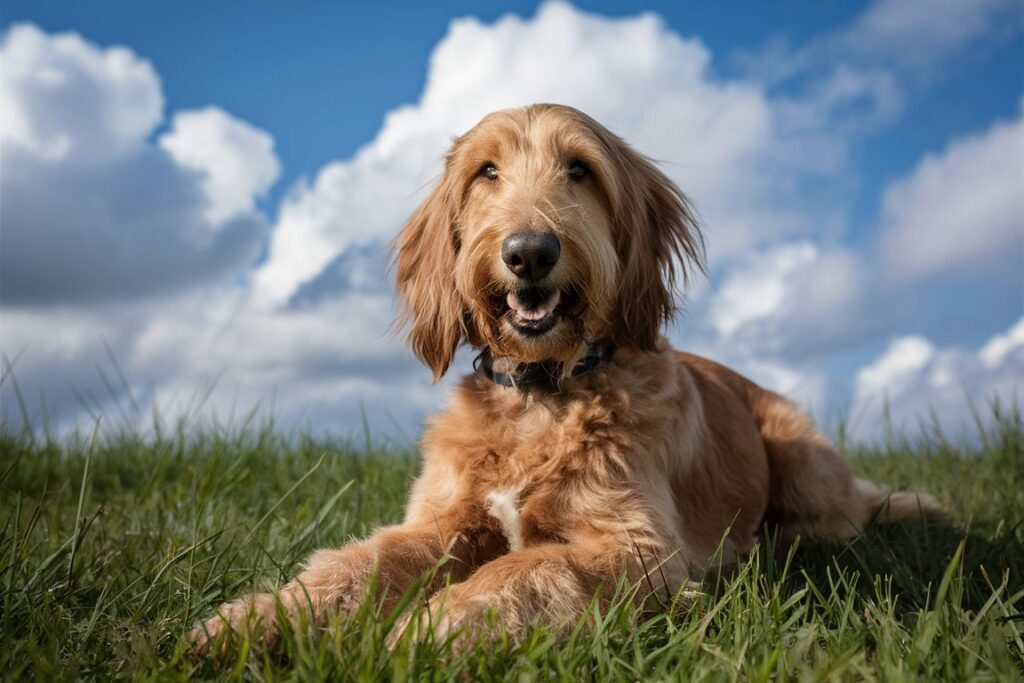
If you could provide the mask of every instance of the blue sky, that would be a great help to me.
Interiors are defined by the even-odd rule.
[[[823,419],[854,414],[866,439],[876,434],[882,395],[908,424],[931,407],[956,424],[964,415],[964,388],[981,400],[997,395],[1009,400],[1024,371],[1024,144],[1020,125],[1024,67],[1021,6],[1000,0],[956,1],[877,0],[863,3],[513,3],[483,7],[476,3],[257,3],[5,2],[0,20],[5,33],[4,128],[1,344],[38,419],[44,412],[65,426],[133,399],[172,415],[188,410],[190,391],[220,379],[203,412],[218,415],[274,397],[282,418],[332,432],[354,428],[362,403],[379,430],[411,433],[444,396],[383,331],[392,312],[380,251],[437,171],[444,142],[491,108],[542,98],[578,104],[657,158],[702,210],[712,259],[711,278],[690,293],[688,314],[669,335],[676,344],[719,358],[799,399]],[[100,66],[115,45],[130,49],[131,76]],[[124,367],[128,386],[107,389],[111,352]],[[584,85],[544,71],[576,70],[591,64]],[[648,49],[654,62],[636,61],[636,73],[615,68]],[[0,387],[4,410],[13,412],[11,381]],[[60,74],[56,88],[35,76],[48,68]],[[59,46],[68,31],[79,37],[73,47]]]

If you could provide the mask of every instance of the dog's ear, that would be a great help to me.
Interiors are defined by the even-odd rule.
[[[703,239],[688,200],[675,184],[648,159],[633,150],[624,142],[617,139],[619,172],[616,205],[613,209],[617,247],[620,256],[621,284],[618,310],[620,318],[614,332],[614,341],[619,345],[653,351],[662,325],[672,319],[676,310],[674,295],[677,284],[685,284],[691,268],[703,271]]]
[[[432,369],[435,382],[444,375],[464,334],[464,306],[455,286],[456,236],[454,226],[457,214],[457,202],[447,171],[445,177],[406,223],[393,245],[398,294],[402,297],[403,309],[398,324],[409,326],[408,340],[415,355]]]

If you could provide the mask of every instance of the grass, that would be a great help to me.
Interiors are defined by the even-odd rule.
[[[340,544],[400,518],[408,485],[418,468],[414,451],[279,435],[267,427],[208,428],[144,437],[130,431],[59,441],[0,430],[0,675],[10,679],[132,678],[143,679],[375,680],[379,679],[582,680],[1021,680],[1024,663],[1024,420],[1015,412],[1001,415],[969,445],[955,445],[939,437],[850,450],[859,474],[897,487],[912,486],[933,492],[954,511],[951,524],[876,528],[849,544],[802,543],[786,556],[759,551],[735,569],[707,576],[704,599],[689,607],[644,617],[622,601],[594,614],[567,642],[557,642],[540,630],[518,647],[506,644],[456,653],[432,640],[391,653],[384,646],[391,617],[367,607],[319,632],[287,633],[271,651],[249,642],[216,661],[194,662],[184,639],[187,628],[223,600],[289,578],[312,548]]]

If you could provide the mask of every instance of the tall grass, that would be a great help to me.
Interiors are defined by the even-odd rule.
[[[859,474],[897,488],[913,486],[934,493],[954,511],[950,524],[876,528],[851,543],[802,542],[789,552],[758,551],[738,567],[705,577],[702,600],[652,616],[638,614],[627,599],[593,612],[567,641],[556,641],[539,629],[525,642],[457,651],[431,639],[389,652],[385,646],[389,619],[368,606],[322,630],[290,632],[271,650],[245,641],[225,657],[197,662],[190,657],[184,633],[223,600],[290,578],[312,548],[340,544],[400,518],[409,482],[419,467],[414,451],[359,442],[279,435],[268,423],[153,430],[101,429],[78,438],[58,440],[26,430],[0,432],[0,674],[9,679],[136,678],[169,679],[416,679],[716,680],[1021,680],[1024,663],[1024,425],[1019,410],[1000,410],[975,437],[956,444],[938,435],[861,449],[847,445]]]

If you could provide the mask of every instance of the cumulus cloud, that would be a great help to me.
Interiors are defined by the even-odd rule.
[[[698,302],[697,313],[708,320],[713,333],[725,343],[746,349],[752,353],[793,359],[835,350],[860,338],[873,324],[863,313],[872,292],[870,270],[852,251],[838,247],[824,248],[809,241],[803,240],[751,251],[729,262],[705,302]]]
[[[268,228],[265,218],[252,210],[253,198],[277,178],[278,165],[269,136],[219,110],[179,113],[161,148],[149,140],[162,120],[163,97],[158,77],[150,64],[125,48],[99,48],[75,34],[48,35],[32,25],[16,25],[7,31],[0,46],[0,134],[3,249],[0,255],[0,287],[5,305],[26,306],[137,297],[189,287],[238,271],[255,259]]]
[[[880,356],[859,370],[856,376],[850,433],[866,438],[878,437],[887,419],[897,432],[906,432],[933,418],[948,432],[957,432],[964,426],[969,398],[980,404],[983,412],[985,402],[1000,400],[1003,405],[1019,404],[1024,376],[1024,317],[1003,333],[995,335],[976,351],[955,347],[938,347],[923,337],[914,335],[895,338]]]
[[[905,176],[888,186],[883,199],[881,255],[891,278],[898,280],[919,280],[942,275],[1002,274],[1020,280],[1024,252],[1024,118],[1023,114],[1010,121],[997,122],[985,131],[952,141],[943,151],[926,156]]]
[[[863,400],[873,395],[888,392],[903,393],[918,373],[928,365],[935,355],[935,349],[929,341],[919,336],[906,336],[894,340],[880,357],[857,373],[857,400]]]
[[[784,304],[788,294],[786,283],[794,274],[814,261],[818,256],[818,249],[808,241],[773,248],[765,254],[749,256],[743,259],[746,263],[731,271],[715,295],[710,308],[710,318],[717,331],[726,336],[732,335],[745,325],[770,317]]]
[[[256,198],[263,195],[274,183],[280,172],[280,164],[273,150],[273,139],[269,134],[233,117],[218,107],[211,106],[200,110],[178,112],[173,117],[171,130],[160,137],[159,144],[182,167],[196,171],[203,176],[202,184],[207,203],[205,214],[208,224],[216,226],[235,216],[252,212]]]
[[[154,68],[127,48],[117,47],[101,50],[74,33],[50,35],[31,25],[21,24],[8,29],[0,43],[0,58],[4,67],[0,72],[0,139],[7,149],[17,149],[42,159],[90,165],[134,151],[162,117],[163,96]]]
[[[712,284],[693,298],[687,314],[669,332],[674,345],[708,357],[734,369],[766,387],[786,395],[815,414],[828,419],[845,402],[844,387],[823,371],[822,360],[843,347],[856,345],[875,324],[863,313],[870,294],[869,271],[854,253],[839,247],[826,248],[804,239],[752,250],[727,261],[712,279]]]
[[[998,334],[992,337],[979,351],[979,356],[982,362],[986,367],[993,368],[999,367],[1019,349],[1024,343],[1024,317],[1003,334]]]

